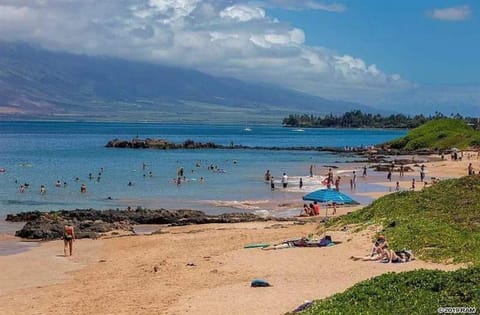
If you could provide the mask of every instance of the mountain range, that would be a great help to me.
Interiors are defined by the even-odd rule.
[[[246,82],[231,78],[214,76],[194,70],[177,67],[131,61],[108,57],[79,55],[68,53],[51,51],[25,44],[0,42],[0,119],[42,119],[136,121],[203,122],[273,122],[280,123],[283,117],[293,113],[319,115],[332,113],[339,114],[355,109],[370,113],[382,113],[378,110],[362,104],[327,99],[271,85]]]

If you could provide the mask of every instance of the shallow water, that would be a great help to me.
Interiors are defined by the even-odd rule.
[[[303,132],[295,132],[291,129],[274,126],[250,126],[251,132],[243,131],[244,126],[181,125],[144,123],[0,122],[0,168],[5,168],[6,172],[0,173],[0,216],[13,212],[36,210],[52,210],[82,208],[94,208],[99,209],[137,207],[178,209],[189,208],[203,210],[209,213],[232,212],[242,210],[261,210],[253,204],[257,200],[271,200],[279,202],[318,188],[321,178],[307,179],[309,166],[314,163],[316,173],[324,175],[326,168],[322,166],[352,160],[351,156],[330,154],[325,152],[300,151],[230,150],[141,150],[104,148],[105,143],[114,138],[131,139],[137,136],[141,138],[162,138],[176,142],[182,142],[188,139],[227,145],[231,143],[252,146],[333,146],[337,147],[369,145],[380,143],[404,135],[404,130],[327,129],[307,129]],[[285,172],[290,176],[288,190],[278,189],[272,192],[262,179],[267,168],[275,176],[278,188],[281,175]],[[186,180],[179,185],[172,183],[180,167],[184,167]],[[297,187],[300,176],[304,181],[304,188],[300,193]],[[223,172],[213,172],[206,167],[215,164]],[[22,183],[28,183],[29,187],[22,193],[18,192]],[[87,193],[81,195],[80,186],[83,182],[87,187]],[[43,195],[39,193],[41,185],[45,185],[47,193]],[[61,187],[54,186],[57,180],[62,183]]]

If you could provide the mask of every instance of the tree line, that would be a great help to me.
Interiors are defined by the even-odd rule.
[[[331,114],[320,116],[303,114],[291,114],[282,120],[282,125],[289,127],[322,128],[406,128],[408,129],[415,128],[431,120],[441,118],[446,118],[448,117],[436,111],[434,115],[425,116],[421,114],[420,115],[410,116],[402,114],[394,114],[387,116],[383,116],[379,114],[362,113],[360,110],[353,110],[338,116]],[[472,117],[463,117],[458,113],[454,115],[452,113],[449,118],[459,119],[463,120],[478,130],[479,124],[479,119]]]

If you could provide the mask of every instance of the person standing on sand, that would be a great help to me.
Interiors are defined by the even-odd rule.
[[[395,191],[399,191],[400,189],[400,185],[398,181],[396,183]]]
[[[413,178],[412,181],[411,186],[411,190],[415,190],[415,178]]]
[[[333,215],[335,215],[337,211],[337,203],[335,202],[332,203],[333,209]]]
[[[352,186],[354,190],[356,187],[356,182],[357,178],[356,171],[353,171]]]
[[[363,173],[362,175],[363,177],[367,176],[367,166],[365,166],[367,165],[363,166]]]
[[[469,163],[468,168],[468,175],[473,175],[473,168],[472,163]]]
[[[391,181],[392,175],[391,169],[390,168],[387,174],[387,178],[390,182]]]
[[[68,247],[69,251],[70,256],[72,256],[73,246],[73,242],[75,241],[75,237],[74,226],[73,226],[70,224],[66,224],[64,227],[63,237],[64,241],[64,255],[66,258],[67,254],[67,249]]]

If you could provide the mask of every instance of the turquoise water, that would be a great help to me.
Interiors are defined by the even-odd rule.
[[[249,126],[253,131],[244,131],[245,126],[137,123],[31,122],[0,122],[0,167],[7,171],[0,173],[0,217],[7,213],[34,210],[50,210],[84,208],[106,209],[111,208],[141,207],[156,208],[162,207],[171,209],[188,208],[204,210],[211,213],[238,211],[237,206],[247,208],[245,200],[252,204],[260,200],[284,200],[299,194],[299,190],[294,188],[300,176],[306,181],[303,192],[314,189],[320,180],[305,179],[310,165],[315,164],[317,174],[325,171],[322,166],[353,159],[352,157],[335,155],[323,152],[242,150],[141,150],[104,148],[105,143],[114,138],[131,139],[137,136],[141,138],[162,138],[175,142],[182,142],[189,139],[226,145],[231,143],[252,146],[333,146],[337,147],[371,145],[393,139],[406,134],[403,130],[327,129],[307,129],[303,132],[277,126]],[[279,181],[283,171],[290,176],[290,189],[273,191],[263,182],[263,175],[268,168]],[[187,181],[177,185],[172,181],[180,167],[184,168]],[[215,164],[225,172],[216,172],[206,169],[211,164]],[[18,191],[22,182],[31,185],[22,193]],[[81,195],[80,186],[83,182],[87,187],[87,193]],[[46,187],[47,193],[43,195],[39,193],[41,184]],[[55,187],[57,179],[62,183],[62,187]],[[103,171],[98,182],[98,174],[103,167]],[[89,180],[88,173],[94,176]],[[202,176],[206,181],[200,182]]]

